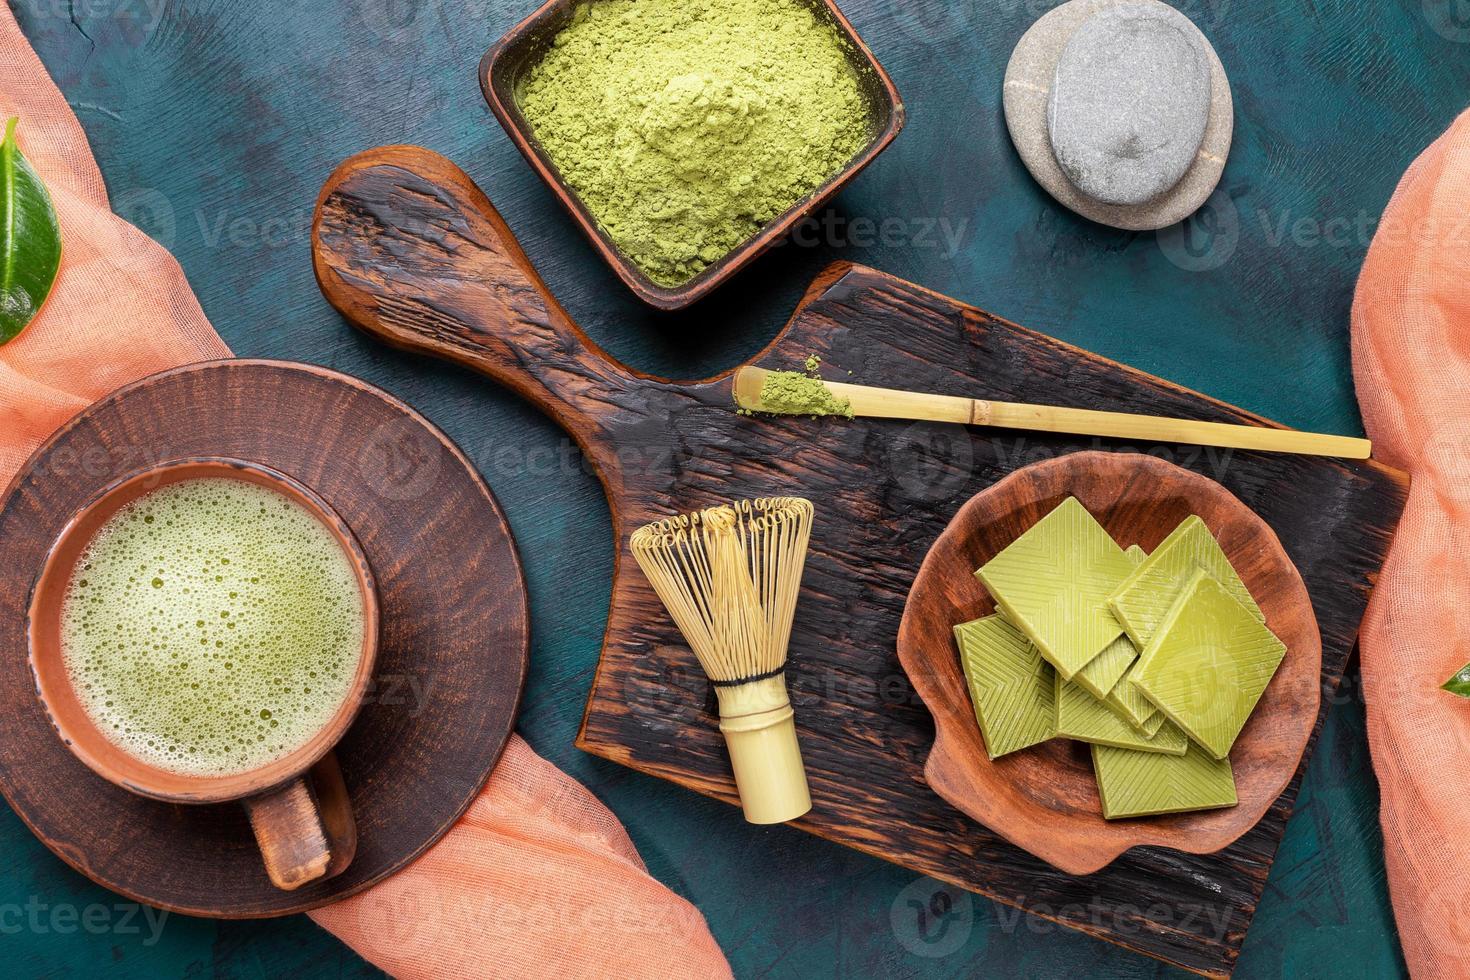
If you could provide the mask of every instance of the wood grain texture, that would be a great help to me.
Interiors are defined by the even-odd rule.
[[[933,739],[933,723],[897,665],[894,646],[905,597],[925,551],[964,499],[1025,463],[1090,447],[1065,437],[1015,435],[924,424],[749,419],[733,413],[730,374],[682,385],[640,374],[608,360],[554,302],[486,197],[448,159],[421,149],[391,146],[347,160],[322,188],[314,230],[314,262],[322,291],[355,325],[394,344],[465,363],[521,393],[567,428],[591,460],[612,504],[617,560],[607,634],[578,744],[592,752],[729,802],[736,801],[707,683],[653,595],[625,558],[629,533],[647,521],[732,497],[799,494],[817,501],[819,514],[792,643],[790,677],[815,808],[797,826],[1198,972],[1225,974],[1234,962],[1294,799],[1296,780],[1258,826],[1224,853],[1205,858],[1162,849],[1136,850],[1095,876],[1070,878],[1010,845],[945,804],[923,781],[922,766]],[[1065,390],[1068,404],[1218,421],[1270,424],[1259,418],[869,269],[839,263],[818,277],[785,331],[753,361],[768,367],[792,367],[814,352],[831,376],[902,388],[1030,402]],[[1323,635],[1323,683],[1335,688],[1403,503],[1405,479],[1377,464],[1141,445],[1221,482],[1275,530],[1309,587]]]
[[[1026,466],[976,494],[960,508],[926,555],[909,594],[898,635],[897,653],[906,675],[936,721],[935,744],[925,764],[926,781],[940,796],[1001,836],[1062,870],[1079,875],[1095,873],[1131,847],[1151,844],[1204,855],[1222,849],[1254,826],[1290,783],[1317,723],[1321,699],[1322,652],[1320,635],[1306,587],[1271,528],[1217,482],[1154,457],[1119,453],[1083,452]],[[1069,497],[1076,497],[1118,543],[1151,552],[1183,519],[1196,514],[1211,528],[1252,594],[1258,596],[1269,627],[1289,646],[1287,655],[1230,755],[1239,803],[1228,809],[1124,821],[1104,821],[1088,745],[1059,739],[991,761],[982,742],[952,636],[953,625],[995,613],[994,601],[973,573]]]
[[[37,836],[73,867],[116,892],[161,908],[215,917],[264,917],[303,911],[360,891],[404,866],[446,832],[478,793],[510,735],[527,667],[528,627],[524,586],[514,544],[493,496],[451,442],[412,410],[364,383],[321,368],[275,361],[210,362],[154,375],[98,402],[60,430],[17,476],[0,508],[0,553],[6,555],[0,599],[0,791]],[[245,811],[238,805],[172,806],[133,795],[87,770],[57,738],[36,696],[26,657],[24,616],[29,583],[65,522],[96,492],[116,479],[158,461],[210,455],[258,461],[311,487],[354,531],[377,579],[382,621],[377,669],[360,714],[336,750],[357,825],[356,857],[340,876],[283,893],[268,880]]]
[[[337,863],[317,801],[314,788],[306,778],[298,778],[278,790],[242,801],[257,841],[268,877],[277,888],[292,891],[325,876],[331,866]]]
[[[328,753],[307,775],[315,794],[322,825],[328,842],[331,859],[326,871],[327,877],[334,877],[347,868],[355,857],[358,844],[357,822],[351,808],[351,797],[335,753]]]

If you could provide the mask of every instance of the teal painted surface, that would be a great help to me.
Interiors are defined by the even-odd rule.
[[[1192,0],[1182,6],[1213,41],[1234,82],[1237,138],[1219,195],[1185,233],[1129,234],[1090,224],[1057,207],[1025,174],[1005,135],[998,97],[1005,60],[1024,27],[1054,4],[1037,0],[849,0],[843,6],[893,75],[909,106],[910,124],[894,148],[842,196],[824,227],[779,250],[710,302],[681,317],[642,311],[580,238],[489,116],[476,89],[475,66],[484,49],[533,5],[529,1],[299,0],[9,0],[88,131],[117,208],[175,251],[211,320],[238,353],[318,362],[362,376],[415,404],[459,442],[495,487],[523,547],[533,610],[533,666],[520,729],[537,749],[587,784],[623,818],[654,874],[701,906],[740,976],[1167,975],[1166,967],[980,899],[938,894],[913,874],[787,829],[747,828],[734,810],[582,754],[571,746],[603,631],[612,561],[609,517],[598,487],[560,431],[509,395],[468,374],[395,354],[351,333],[317,293],[308,262],[307,226],[320,181],[348,153],[384,142],[418,142],[452,156],[486,188],[561,301],[601,344],[643,370],[702,377],[759,349],[781,325],[810,277],[834,258],[860,260],[1296,426],[1358,433],[1346,338],[1351,289],[1374,223],[1403,169],[1470,99],[1470,25],[1441,0]],[[0,814],[0,944],[7,973],[25,976],[352,976],[373,971],[306,919],[232,925],[169,917],[159,934],[60,863],[7,810]],[[1237,975],[1390,977],[1403,972],[1389,909],[1361,703],[1352,685],[1333,708]]]

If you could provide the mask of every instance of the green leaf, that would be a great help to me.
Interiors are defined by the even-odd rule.
[[[4,139],[0,144],[0,346],[14,338],[34,319],[51,291],[59,269],[62,248],[57,218],[50,196],[36,171],[19,151],[15,137],[18,118],[11,118],[6,125]]]
[[[1465,698],[1470,698],[1470,664],[1468,664],[1442,685],[1442,689]]]

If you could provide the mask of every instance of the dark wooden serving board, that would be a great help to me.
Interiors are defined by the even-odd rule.
[[[1225,851],[1204,857],[1156,848],[1134,849],[1094,876],[1070,877],[1002,840],[937,797],[923,779],[935,728],[896,659],[895,642],[907,592],[926,551],[964,500],[1023,464],[1086,448],[1153,452],[1221,482],[1273,527],[1308,586],[1322,632],[1324,688],[1336,688],[1403,505],[1406,477],[1377,464],[1032,435],[903,422],[749,418],[734,413],[729,375],[683,384],[650,377],[616,363],[590,341],[550,296],[485,195],[447,159],[418,148],[388,147],[347,160],[322,189],[314,236],[316,274],[328,298],[355,324],[399,347],[435,354],[474,368],[525,396],[570,431],[595,467],[608,494],[618,546],[608,630],[578,744],[588,751],[732,803],[736,801],[711,689],[626,551],[629,534],[646,521],[731,498],[794,493],[817,503],[817,520],[791,647],[790,681],[814,803],[801,828],[1197,972],[1222,976],[1232,969],[1296,795],[1301,773],[1258,825]],[[789,368],[818,353],[827,376],[889,387],[1266,425],[1265,420],[866,268],[843,264],[821,275],[784,331],[753,363]]]

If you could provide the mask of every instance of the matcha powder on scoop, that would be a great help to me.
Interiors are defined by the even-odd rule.
[[[762,411],[772,414],[787,415],[840,416],[849,419],[854,418],[850,402],[833,394],[826,384],[818,378],[791,371],[778,371],[768,375],[762,385],[760,398]]]
[[[599,0],[581,7],[541,60],[529,70],[518,91],[518,106],[537,140],[602,229],[651,281],[668,288],[686,283],[837,174],[869,141],[867,105],[841,35],[798,0]]]

